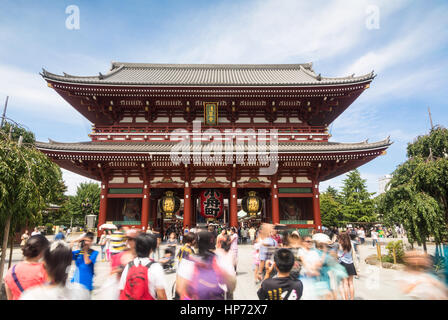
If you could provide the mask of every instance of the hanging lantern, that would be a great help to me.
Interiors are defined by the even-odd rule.
[[[173,191],[167,191],[166,193],[165,191],[165,196],[160,200],[159,205],[160,212],[168,219],[172,218],[174,213],[175,213],[179,210],[180,206],[180,199],[176,196],[175,196]]]
[[[247,196],[245,196],[242,200],[242,209],[251,216],[255,216],[257,213],[261,211],[262,207],[262,201],[255,191],[250,191]]]
[[[215,219],[220,217],[223,213],[223,194],[215,189],[207,189],[202,191],[200,195],[201,203],[200,207],[201,209],[200,213],[203,217],[207,218],[211,218]]]

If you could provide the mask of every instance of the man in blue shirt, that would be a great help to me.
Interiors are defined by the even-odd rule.
[[[62,227],[60,230],[59,228],[59,232],[56,234],[54,239],[55,241],[64,240],[65,238]]]
[[[81,284],[85,286],[88,290],[92,291],[93,287],[94,265],[96,261],[99,252],[90,248],[93,243],[94,235],[92,232],[87,232],[81,239],[75,240],[71,242],[71,247],[78,241],[80,250],[72,251],[73,259],[75,262],[76,268],[71,282],[76,282]]]

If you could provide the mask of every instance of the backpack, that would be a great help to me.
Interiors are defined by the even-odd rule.
[[[216,260],[216,256],[213,256],[212,261],[208,263],[202,261],[198,259],[191,259],[195,264],[193,276],[191,281],[192,285],[189,289],[189,295],[191,299],[196,300],[225,300],[225,292],[220,284],[221,280],[219,268]]]
[[[132,260],[128,265],[128,271],[126,279],[125,287],[120,294],[120,300],[156,300],[151,295],[149,291],[148,270],[155,261],[151,261],[145,265],[139,264],[137,267]]]

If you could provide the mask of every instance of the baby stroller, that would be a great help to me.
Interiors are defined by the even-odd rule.
[[[172,249],[165,249],[164,254],[164,255],[159,261],[161,264],[165,273],[172,273],[176,272],[175,266],[174,251],[173,253]]]

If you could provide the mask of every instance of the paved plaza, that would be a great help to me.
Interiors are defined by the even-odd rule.
[[[358,279],[354,279],[355,289],[355,300],[397,300],[408,299],[399,291],[395,278],[401,274],[401,271],[383,268],[366,264],[364,261],[367,256],[377,253],[368,240],[364,245],[360,246],[361,258],[360,270]],[[239,245],[238,252],[238,262],[237,285],[234,294],[234,300],[258,300],[257,294],[258,286],[255,284],[252,266],[253,250],[252,245]],[[108,276],[110,269],[110,264],[99,259],[95,266],[95,271],[93,299],[95,299],[99,289]],[[172,298],[172,288],[175,281],[175,273],[170,274],[166,274],[167,283],[168,285],[166,289],[168,299]],[[15,248],[13,254],[13,263],[19,262],[22,258],[21,249]],[[434,246],[427,246],[430,254],[434,254]],[[163,243],[160,248],[161,255],[165,246]],[[100,251],[100,247],[95,245],[94,249]],[[70,275],[73,273],[74,267],[73,263]],[[386,253],[384,246],[382,246],[384,253]],[[53,240],[53,235],[49,239]]]

